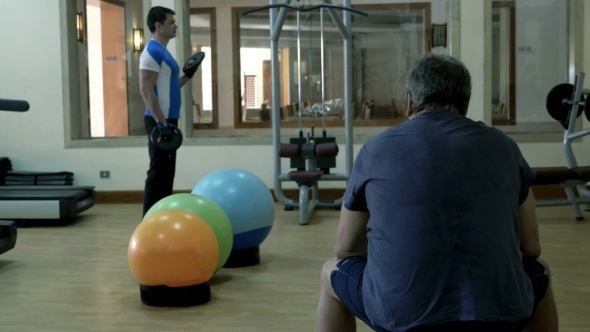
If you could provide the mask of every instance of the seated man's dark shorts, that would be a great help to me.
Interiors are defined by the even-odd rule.
[[[366,258],[360,257],[350,257],[338,262],[336,270],[332,271],[331,276],[331,284],[336,294],[344,305],[355,315],[375,331],[380,331],[387,332],[387,330],[373,326],[370,322],[365,311],[362,292],[363,276],[366,263]],[[523,331],[529,323],[532,317],[530,317],[515,323],[463,322],[450,323],[442,326],[423,327],[413,328],[407,331],[412,332],[439,332],[454,331],[452,332],[491,331],[497,332],[506,331]],[[534,301],[533,314],[534,314],[538,304],[545,294],[548,288],[549,282],[548,277],[545,273],[545,267],[537,261],[533,259],[524,257],[523,260],[523,266],[533,285],[534,293]]]

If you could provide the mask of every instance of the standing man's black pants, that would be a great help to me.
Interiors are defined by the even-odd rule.
[[[176,151],[167,152],[158,150],[149,138],[153,129],[158,126],[154,118],[146,115],[144,118],[145,129],[148,136],[148,144],[150,160],[150,164],[145,183],[143,210],[142,218],[151,207],[161,199],[172,194],[175,173],[176,155]],[[178,125],[178,119],[167,119],[167,121],[175,125]]]

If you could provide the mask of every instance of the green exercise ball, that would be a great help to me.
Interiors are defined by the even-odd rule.
[[[187,193],[169,195],[162,199],[150,208],[144,217],[144,220],[154,214],[161,211],[168,210],[183,210],[191,212],[205,220],[212,228],[217,238],[219,245],[219,260],[216,271],[222,268],[226,262],[231,252],[233,245],[233,232],[231,224],[227,215],[215,202],[203,196]]]

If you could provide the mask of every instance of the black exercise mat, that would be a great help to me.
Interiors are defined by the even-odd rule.
[[[12,165],[10,159],[7,157],[0,157],[0,185],[4,185],[5,181],[6,174],[7,172],[12,170]]]
[[[7,185],[19,185],[23,186],[34,185],[45,185],[43,184],[52,185],[70,185],[73,183],[73,179],[61,180],[45,180],[41,179],[35,180],[13,180],[6,178],[5,183]]]
[[[43,185],[44,186],[69,186],[73,185],[73,181],[66,181],[68,182],[60,181],[40,181],[36,182],[28,181],[5,181],[4,185],[7,186],[35,186],[35,185],[39,186]]]
[[[7,178],[18,179],[47,179],[52,180],[73,178],[74,173],[70,172],[42,172],[20,171],[8,171],[6,175]]]
[[[63,181],[72,180],[74,175],[16,175],[9,171],[6,174],[6,180],[9,181]]]
[[[73,185],[73,173],[65,171],[61,172],[42,172],[20,171],[7,171],[4,177],[4,185]]]

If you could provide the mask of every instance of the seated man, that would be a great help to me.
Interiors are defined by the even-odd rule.
[[[317,322],[318,331],[356,331],[355,316],[377,331],[523,331],[557,331],[557,316],[546,264],[538,259],[541,254],[535,208],[535,200],[529,185],[535,175],[523,157],[516,143],[500,131],[465,117],[471,94],[471,76],[461,61],[445,55],[428,55],[417,62],[408,74],[406,84],[408,121],[385,131],[364,144],[357,157],[344,197],[337,237],[336,256],[325,263],[322,272]]]

